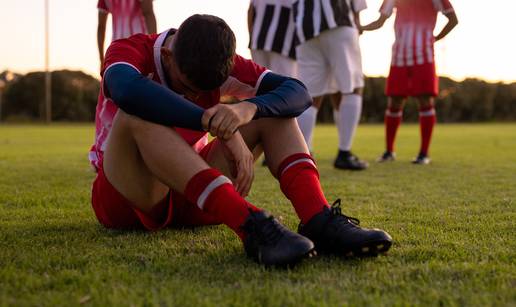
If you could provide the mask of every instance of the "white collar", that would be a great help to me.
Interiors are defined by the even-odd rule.
[[[167,85],[166,84],[166,80],[161,59],[161,49],[166,38],[170,30],[171,29],[169,29],[165,31],[159,34],[159,35],[155,42],[153,52],[155,69],[158,74],[161,84]]]

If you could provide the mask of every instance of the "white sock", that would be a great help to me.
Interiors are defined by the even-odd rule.
[[[312,147],[313,131],[316,121],[318,110],[316,107],[312,106],[304,111],[301,115],[297,117],[297,121],[306,143],[310,151],[312,151]]]
[[[339,138],[339,149],[345,151],[351,150],[353,140],[356,129],[360,119],[362,108],[362,95],[352,94],[350,95],[343,95],[340,102],[339,113],[337,123]]]

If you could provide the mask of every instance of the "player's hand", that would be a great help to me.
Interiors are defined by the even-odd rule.
[[[246,101],[244,101],[234,104],[219,104],[206,110],[202,117],[202,122],[203,128],[213,136],[218,137],[223,140],[229,140],[238,128],[250,122],[253,118],[257,109],[256,105]]]
[[[234,173],[232,170],[232,175],[234,178],[234,185],[236,190],[242,197],[246,197],[249,193],[254,177],[254,157],[245,143],[239,131],[237,131],[226,141],[221,141],[225,146],[225,152],[226,158],[234,165]]]

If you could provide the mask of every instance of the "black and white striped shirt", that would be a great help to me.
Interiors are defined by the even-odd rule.
[[[365,0],[294,0],[293,6],[293,10],[296,27],[297,35],[300,41],[303,42],[317,36],[327,30],[342,26],[355,27],[354,13],[359,12],[367,7]]]
[[[250,36],[250,49],[276,52],[288,57],[295,59],[295,47],[298,43],[295,31],[295,26],[292,11],[292,0],[251,0],[251,4],[254,9],[254,17],[252,29]]]

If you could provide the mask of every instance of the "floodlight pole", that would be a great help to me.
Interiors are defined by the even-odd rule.
[[[51,108],[51,74],[49,70],[49,0],[45,0],[45,121],[50,124],[52,115]]]

